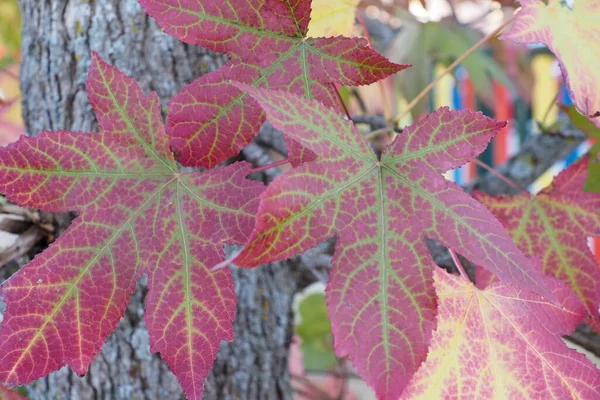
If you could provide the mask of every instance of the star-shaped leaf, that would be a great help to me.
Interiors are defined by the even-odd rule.
[[[211,273],[208,268],[223,259],[223,242],[244,243],[252,228],[262,184],[245,180],[251,165],[242,163],[199,174],[179,174],[162,122],[157,94],[145,96],[136,82],[102,61],[94,54],[87,85],[89,100],[94,107],[101,133],[44,132],[35,138],[26,137],[0,151],[0,189],[12,200],[22,205],[49,211],[75,211],[80,214],[69,229],[45,251],[1,286],[0,295],[8,305],[0,328],[0,382],[12,386],[27,383],[68,364],[77,374],[83,374],[121,317],[138,278],[143,274],[148,274],[149,293],[147,298],[145,320],[149,329],[152,350],[160,352],[181,383],[189,398],[201,399],[204,381],[222,341],[233,338],[232,324],[236,302],[230,270]]]
[[[542,261],[543,271],[548,275],[557,277],[569,285],[585,305],[587,311],[596,324],[600,323],[598,316],[598,309],[600,305],[600,267],[587,243],[587,238],[591,236],[600,236],[600,194],[583,192],[583,187],[587,177],[587,159],[584,158],[561,173],[550,186],[535,196],[524,194],[516,196],[490,196],[479,192],[475,193],[475,198],[487,206],[500,220],[517,244],[526,255],[539,257]]]
[[[336,251],[327,292],[327,300],[338,356],[349,355],[359,372],[376,391],[380,398],[396,399],[411,376],[426,356],[429,339],[434,326],[435,302],[430,273],[434,265],[425,243],[425,237],[437,240],[461,253],[475,263],[488,267],[504,279],[545,293],[537,270],[512,242],[508,234],[488,210],[442,176],[444,172],[462,165],[484,150],[491,138],[505,126],[505,122],[495,122],[478,113],[441,109],[406,129],[379,159],[350,121],[320,104],[283,91],[267,91],[239,85],[261,104],[271,124],[319,156],[317,160],[287,172],[270,185],[262,196],[255,229],[249,241],[234,262],[242,266],[252,266],[301,253],[332,236],[337,235]]]
[[[311,8],[311,0],[282,1],[278,0],[139,0],[151,16],[156,19],[166,32],[185,42],[198,45],[211,50],[228,54],[232,59],[219,70],[203,76],[185,88],[169,103],[170,111],[167,125],[172,147],[183,165],[210,167],[236,154],[255,136],[264,120],[264,115],[258,105],[228,81],[235,80],[258,87],[286,90],[318,100],[330,106],[340,107],[334,83],[353,86],[369,84],[407,67],[392,63],[370,47],[365,39],[344,37],[324,38],[306,38]],[[293,144],[287,142],[293,165],[312,159],[314,155],[302,155],[290,148]]]
[[[556,282],[554,293],[560,304],[556,305],[526,290],[501,282],[494,283],[484,290],[477,289],[470,282],[437,269],[434,274],[435,286],[439,301],[438,326],[433,335],[431,348],[427,358],[404,393],[401,399],[530,399],[534,400],[593,399],[600,398],[600,371],[582,354],[567,348],[560,335],[571,334],[585,313],[580,302],[568,289]]]
[[[600,36],[600,3],[596,0],[576,0],[570,5],[565,0],[520,0],[522,8],[517,15],[512,27],[503,34],[502,39],[510,39],[517,42],[531,44],[542,43],[548,46],[561,62],[561,68],[570,93],[576,106],[584,115],[600,118],[600,50],[598,43]]]

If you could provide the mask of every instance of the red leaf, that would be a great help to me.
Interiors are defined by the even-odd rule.
[[[541,275],[513,243],[498,221],[485,208],[440,175],[445,171],[462,165],[484,150],[491,138],[505,126],[505,122],[495,122],[478,113],[442,108],[408,128],[386,149],[380,161],[353,125],[332,110],[312,101],[284,92],[267,91],[239,85],[262,105],[271,124],[318,155],[318,159],[286,173],[272,183],[262,195],[255,230],[245,248],[234,262],[242,266],[252,266],[301,253],[336,234],[337,245],[327,292],[328,306],[339,357],[349,354],[354,365],[381,398],[396,399],[427,354],[427,347],[434,325],[435,303],[431,280],[433,261],[425,244],[425,236],[437,240],[461,253],[473,262],[488,267],[505,280],[549,294],[539,279]]]
[[[152,350],[160,351],[190,398],[201,399],[204,380],[217,354],[221,340],[232,340],[232,323],[235,310],[235,297],[230,270],[211,273],[208,268],[224,258],[223,242],[243,244],[252,228],[262,184],[248,181],[243,177],[250,172],[250,164],[241,163],[200,174],[182,174],[178,172],[162,123],[157,94],[145,96],[136,82],[102,61],[94,54],[87,85],[89,98],[96,112],[102,133],[44,132],[35,138],[25,137],[0,151],[0,187],[10,199],[22,205],[50,211],[78,211],[80,215],[59,239],[5,283],[0,290],[7,307],[0,329],[0,382],[13,386],[27,383],[67,364],[78,374],[83,374],[121,317],[138,278],[147,273],[149,290],[145,318],[149,329]]]
[[[435,286],[439,301],[438,327],[433,337],[429,354],[403,395],[401,399],[530,399],[534,400],[593,399],[600,398],[600,372],[584,355],[567,348],[560,335],[571,334],[585,313],[578,299],[558,281],[549,284],[559,302],[558,306],[528,291],[500,282],[492,284],[485,290],[478,290],[469,282],[437,268],[434,274]]]
[[[561,173],[555,180],[553,184],[534,197],[524,194],[517,196],[491,196],[481,193],[475,193],[475,198],[482,202],[498,217],[522,251],[527,255],[536,256],[543,260],[542,267],[544,273],[559,278],[570,286],[583,302],[596,324],[600,323],[598,316],[598,308],[600,304],[600,267],[587,243],[587,236],[600,236],[600,194],[584,192],[583,187],[588,175],[586,165],[588,158],[584,158]]]
[[[282,1],[278,0],[139,0],[147,11],[168,33],[185,42],[230,55],[231,60],[219,70],[203,76],[184,89],[169,103],[168,131],[172,138],[171,145],[183,165],[211,167],[236,154],[255,136],[264,120],[264,115],[256,103],[229,82],[235,80],[258,87],[273,89],[283,89],[315,99],[333,107],[339,107],[339,102],[332,84],[336,82],[343,85],[365,85],[386,77],[407,67],[392,63],[370,47],[365,39],[341,37],[315,39],[306,37],[310,13],[311,0]],[[292,144],[287,142],[293,166],[313,159],[315,155],[297,154],[291,148]]]

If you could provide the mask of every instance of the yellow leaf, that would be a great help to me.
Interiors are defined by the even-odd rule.
[[[600,38],[600,0],[576,0],[570,8],[563,0],[548,0],[547,5],[539,0],[520,0],[522,7],[509,31],[503,35],[503,39],[509,39],[523,43],[542,43],[548,46],[561,61],[563,73],[573,100],[578,109],[584,114],[590,116],[600,115],[600,48],[597,43]]]
[[[434,284],[438,298],[437,328],[432,338],[427,359],[422,365],[403,394],[400,400],[447,400],[477,399],[496,400],[519,399],[537,400],[600,399],[600,371],[583,355],[566,347],[561,337],[572,332],[586,314],[581,303],[569,289],[558,281],[548,278],[547,283],[560,304],[555,304],[533,293],[502,282],[496,282],[481,290],[466,280],[436,268],[434,274]]]
[[[355,18],[355,10],[360,0],[313,0],[312,5],[311,21],[309,25],[308,37],[327,37],[343,35],[344,36],[352,36]]]

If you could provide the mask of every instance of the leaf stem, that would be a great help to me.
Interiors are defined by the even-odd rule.
[[[394,119],[394,123],[397,124],[427,95],[441,80],[446,75],[452,71],[470,55],[484,44],[503,30],[512,23],[516,15],[516,13],[496,29],[481,39],[470,48],[439,74],[435,80],[433,81],[418,94],[407,106],[400,115]]]
[[[331,83],[336,93],[340,103],[345,113],[348,118],[348,120],[352,121],[352,118],[345,103],[344,102],[338,87],[336,83]]]
[[[545,130],[545,124],[548,117],[553,107],[557,102],[559,96],[561,92],[560,86],[556,94],[552,100],[549,104],[540,123],[540,127]]]
[[[251,170],[250,169],[249,175],[252,174],[262,172],[269,169],[278,167],[286,164],[290,162],[288,158],[287,158],[280,160],[267,165],[255,168]]]
[[[471,281],[462,264],[460,261],[456,252],[450,248],[448,248],[448,250],[454,263],[458,270],[461,276],[466,280],[470,282],[472,282]]]
[[[388,102],[386,97],[385,90],[383,83],[387,78],[377,81],[381,100],[382,102],[385,120],[388,121],[391,119],[391,113]],[[356,12],[356,16],[363,30],[366,39],[370,47],[373,47],[371,38],[364,19],[364,18],[358,9]]]
[[[520,186],[502,174],[483,162],[477,158],[471,159],[471,161],[489,172],[504,182],[511,187],[524,194],[530,195],[530,192]]]

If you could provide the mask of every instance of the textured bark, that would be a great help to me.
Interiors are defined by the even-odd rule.
[[[97,126],[84,88],[92,50],[97,51],[107,61],[138,81],[144,89],[157,91],[163,105],[185,84],[197,77],[222,65],[224,57],[193,46],[187,46],[164,34],[134,0],[21,0],[23,29],[21,79],[24,119],[27,132],[34,135],[43,130],[95,131]],[[239,305],[235,326],[236,338],[234,343],[224,345],[206,386],[206,399],[287,399],[291,397],[287,364],[288,347],[291,335],[291,301],[296,288],[296,280],[291,274],[295,262],[287,262],[252,270],[234,270]],[[32,399],[171,399],[184,398],[179,384],[158,355],[150,355],[147,331],[142,321],[146,285],[141,281],[125,315],[84,377],[78,377],[66,367],[30,385],[29,394]],[[262,145],[269,144],[269,134]]]

